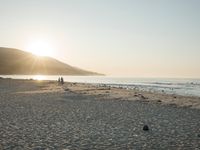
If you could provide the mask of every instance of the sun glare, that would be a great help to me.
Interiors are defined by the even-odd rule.
[[[46,79],[44,75],[36,75],[32,78],[35,80],[37,80],[41,81]]]
[[[36,55],[41,56],[53,56],[53,49],[51,45],[49,45],[51,44],[45,41],[39,40],[37,41],[35,41],[29,44],[27,48],[28,51]]]

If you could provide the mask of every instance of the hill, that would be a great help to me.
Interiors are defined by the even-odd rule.
[[[0,74],[3,75],[10,75],[14,74],[23,75],[33,75],[37,74],[50,75],[102,75],[97,73],[83,70],[69,65],[50,57],[40,57],[24,51],[16,49],[10,48],[0,47]]]

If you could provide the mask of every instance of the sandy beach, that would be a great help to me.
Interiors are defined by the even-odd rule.
[[[0,78],[0,150],[3,149],[9,150],[13,149],[26,150],[30,149],[37,150],[50,150],[56,149],[61,150],[96,149],[134,149],[138,150],[143,149],[168,149],[172,150],[181,149],[200,149],[200,97],[190,97],[175,95],[171,95],[163,93],[155,93],[136,90],[130,90],[110,87],[103,85],[98,85],[75,83],[67,83],[60,85],[55,81],[45,81],[23,80],[6,79]],[[143,125],[149,125],[149,131],[143,131]]]

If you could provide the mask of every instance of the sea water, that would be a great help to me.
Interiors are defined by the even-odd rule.
[[[162,92],[170,94],[175,94],[187,96],[196,96],[200,97],[200,79],[193,79],[173,78],[141,78],[121,77],[100,76],[62,76],[64,79],[64,81],[82,83],[89,83],[96,84],[100,86],[108,86],[124,88],[129,89],[138,89],[147,91],[158,92]],[[5,78],[22,79],[27,79],[48,80],[59,80],[57,79],[61,76],[53,76],[49,75],[45,76],[41,75],[10,75],[2,76],[4,75],[0,76]]]

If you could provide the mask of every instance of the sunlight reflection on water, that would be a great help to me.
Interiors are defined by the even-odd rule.
[[[34,81],[35,80],[39,80],[39,81],[48,79],[45,77],[47,76],[41,75],[37,75],[33,76]]]

